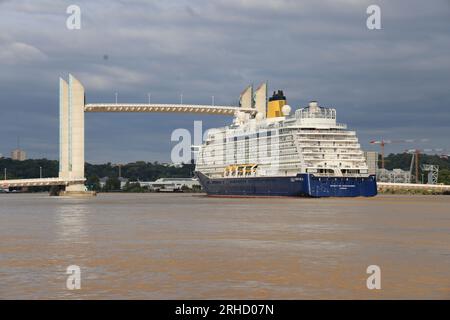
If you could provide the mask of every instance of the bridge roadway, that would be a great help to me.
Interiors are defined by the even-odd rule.
[[[25,187],[46,186],[66,186],[70,184],[75,184],[84,183],[85,179],[78,179],[46,178],[37,178],[35,179],[22,179],[0,180],[0,188],[5,189],[11,187]]]
[[[175,104],[128,104],[117,103],[106,104],[102,103],[100,104],[86,104],[84,108],[84,112],[157,112],[180,113],[194,113],[218,115],[226,115],[231,116],[235,115],[236,111],[240,111],[252,114],[256,113],[256,109],[252,108],[241,108],[234,106],[223,106],[201,105]]]

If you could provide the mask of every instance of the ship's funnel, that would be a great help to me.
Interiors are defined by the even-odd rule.
[[[269,98],[267,114],[267,118],[280,117],[284,116],[283,115],[282,108],[286,103],[286,98],[282,90],[278,90],[277,92],[273,91],[273,96]]]

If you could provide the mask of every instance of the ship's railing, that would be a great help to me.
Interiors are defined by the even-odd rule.
[[[354,131],[345,131],[339,130],[327,129],[326,131],[314,130],[301,130],[296,133],[300,134],[309,135],[314,135],[341,136],[356,136],[356,135]]]

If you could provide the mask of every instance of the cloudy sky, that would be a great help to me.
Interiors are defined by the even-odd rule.
[[[161,0],[155,1],[133,0],[100,1],[0,0],[0,152],[7,156],[17,144],[17,136],[30,157],[58,159],[58,78],[72,73],[84,84],[88,102],[114,102],[116,91],[120,102],[146,102],[149,91],[153,102],[168,103],[179,102],[181,92],[185,103],[209,104],[214,94],[216,104],[236,104],[239,94],[246,85],[268,80],[270,90],[284,89],[291,107],[305,106],[309,100],[316,99],[322,106],[334,106],[338,111],[338,120],[356,129],[364,149],[376,149],[368,143],[371,139],[430,139],[428,143],[390,145],[387,151],[402,151],[408,148],[450,148],[450,0],[394,0],[387,1],[341,0]],[[169,161],[173,144],[169,137],[175,128],[193,129],[193,120],[202,120],[204,129],[228,124],[232,120],[226,117],[167,114],[88,114],[86,118],[86,160],[90,162]],[[381,7],[381,30],[369,30],[366,26],[366,8],[374,3]],[[66,29],[66,9],[71,3],[81,7],[81,30]]]

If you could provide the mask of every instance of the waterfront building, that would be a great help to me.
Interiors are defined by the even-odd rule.
[[[151,190],[158,191],[178,191],[185,187],[192,189],[196,187],[200,188],[200,184],[197,179],[193,178],[160,178],[155,181],[150,182],[138,181],[139,185],[142,187],[146,187]]]
[[[388,169],[377,169],[377,181],[379,182],[394,183],[411,183],[411,172],[400,169],[386,170]]]
[[[11,153],[11,159],[14,160],[22,161],[26,160],[26,152],[24,150],[17,148],[18,149],[14,149]]]
[[[365,151],[364,154],[368,168],[368,173],[371,175],[375,175],[377,171],[378,165],[378,152],[370,151]]]

